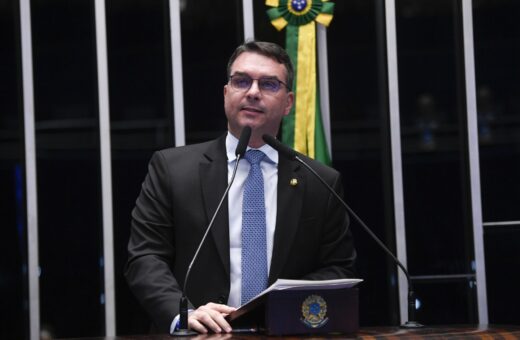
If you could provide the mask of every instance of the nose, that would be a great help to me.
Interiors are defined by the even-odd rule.
[[[261,92],[259,87],[258,84],[258,80],[253,80],[253,81],[250,88],[249,88],[247,92],[247,96],[248,98],[258,100],[260,96]]]

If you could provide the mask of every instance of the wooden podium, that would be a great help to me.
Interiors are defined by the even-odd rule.
[[[470,340],[481,339],[520,339],[520,326],[508,325],[463,325],[455,326],[437,326],[408,330],[397,327],[380,327],[360,328],[356,334],[338,335],[318,334],[311,336],[313,340],[349,340],[351,339],[362,340],[386,339],[391,340],[401,339],[406,340],[418,340],[423,339],[427,340],[438,339]],[[191,337],[173,337],[168,334],[142,335],[115,336],[80,338],[83,340],[184,340],[188,339],[197,340],[266,340],[265,335],[259,334],[246,334],[242,333],[220,334],[208,333],[210,334],[201,334]],[[309,336],[302,335],[298,336],[287,336],[277,337],[278,340],[311,340]],[[67,340],[80,340],[77,338],[70,338]],[[64,340],[68,339],[60,338]]]
[[[233,328],[245,331],[258,331],[270,335],[324,334],[352,334],[357,332],[359,328],[359,293],[358,288],[339,288],[337,289],[309,289],[287,290],[274,290],[250,302],[228,316],[228,320]]]

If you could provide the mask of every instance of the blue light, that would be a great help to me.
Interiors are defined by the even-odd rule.
[[[416,299],[415,302],[415,309],[418,310],[422,307],[422,304],[420,300],[418,299]]]

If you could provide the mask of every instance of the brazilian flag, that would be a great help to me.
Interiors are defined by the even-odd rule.
[[[274,27],[278,30],[286,29],[286,49],[295,67],[295,82],[293,86],[295,97],[295,103],[289,115],[284,118],[282,125],[282,142],[292,147],[298,151],[325,164],[330,165],[331,160],[326,142],[322,120],[316,66],[316,22],[326,26],[330,24],[334,7],[334,3],[324,0],[266,0],[266,5],[272,7],[266,12]]]

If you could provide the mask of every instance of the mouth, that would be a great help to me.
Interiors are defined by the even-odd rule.
[[[241,108],[241,111],[244,111],[250,113],[261,113],[265,112],[260,108],[251,106],[245,106]]]

